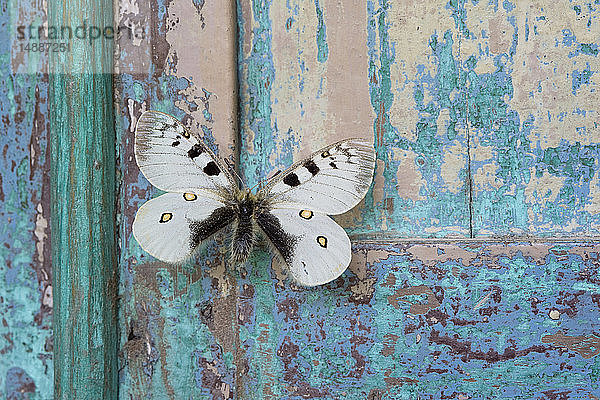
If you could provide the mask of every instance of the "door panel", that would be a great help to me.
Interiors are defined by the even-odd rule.
[[[574,396],[599,396],[598,388],[589,376],[596,360],[597,256],[595,236],[598,159],[593,110],[595,65],[593,29],[597,12],[554,5],[537,8],[510,4],[384,1],[356,7],[331,1],[257,2],[242,0],[237,7],[237,40],[231,11],[195,1],[141,4],[153,33],[146,55],[152,60],[144,74],[119,74],[118,94],[122,176],[121,273],[121,349],[120,396],[136,398],[345,398],[349,399],[539,397],[551,390],[566,390]],[[329,285],[309,289],[297,287],[263,245],[238,269],[227,266],[221,238],[211,243],[190,263],[177,267],[158,262],[140,250],[129,230],[138,206],[156,194],[133,163],[133,128],[140,113],[150,108],[168,112],[200,131],[217,152],[235,164],[239,151],[239,169],[248,186],[255,184],[321,146],[344,137],[372,137],[378,156],[373,186],[359,207],[335,219],[351,234],[354,248],[350,270]],[[508,241],[506,235],[577,236],[568,240]],[[545,21],[561,13],[570,14],[560,29]],[[236,115],[235,70],[239,75],[239,142]],[[561,367],[575,372],[566,378],[557,372]],[[123,8],[120,19],[132,18]],[[557,52],[550,62],[543,55]]]
[[[159,194],[140,173],[134,158],[134,134],[136,121],[144,110],[157,110],[172,114],[200,135],[213,150],[234,167],[236,160],[235,150],[237,123],[237,79],[234,6],[225,7],[217,2],[186,2],[137,2],[135,13],[123,3],[119,15],[120,26],[130,24],[143,28],[150,36],[150,41],[121,41],[121,57],[117,63],[124,72],[118,75],[117,90],[118,117],[117,121],[122,175],[120,201],[121,215],[120,228],[121,262],[119,323],[121,334],[119,393],[122,398],[226,398],[236,380],[232,363],[237,350],[234,320],[235,310],[235,281],[226,270],[219,243],[209,243],[201,254],[190,263],[177,267],[155,260],[142,250],[132,235],[131,227],[137,210],[145,201]]]

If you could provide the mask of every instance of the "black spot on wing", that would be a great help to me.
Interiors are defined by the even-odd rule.
[[[300,182],[298,178],[297,174],[295,174],[293,172],[284,177],[283,182],[283,183],[289,186],[294,187],[300,185]]]
[[[214,161],[210,161],[204,168],[203,170],[207,175],[211,176],[215,176],[219,175],[220,171],[219,167],[218,167]]]
[[[273,215],[268,212],[264,212],[257,215],[256,220],[257,223],[283,258],[286,263],[291,263],[293,254],[298,240],[293,236],[285,232],[281,226],[278,219]]]
[[[192,146],[188,152],[188,156],[192,159],[196,158],[197,157],[201,154],[202,154],[204,150],[201,145],[197,143]]]
[[[164,133],[168,131],[175,130],[177,127],[178,126],[174,123],[167,123],[163,121],[159,123],[162,125],[156,125],[156,129],[162,133],[164,134]]]
[[[174,147],[175,147],[179,145],[180,143],[180,141],[176,140],[171,144],[173,148]],[[189,155],[189,152],[188,153]]]
[[[215,210],[205,219],[201,221],[190,221],[190,231],[191,233],[189,241],[190,249],[195,249],[199,244],[231,223],[234,219],[236,215],[234,208],[222,207]]]
[[[308,160],[302,165],[314,176],[318,173],[320,169],[319,168],[312,160]]]
[[[338,169],[337,165],[333,162],[330,162],[329,165],[334,169]]]

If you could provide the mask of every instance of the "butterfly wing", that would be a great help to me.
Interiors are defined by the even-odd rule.
[[[141,115],[137,123],[135,137],[135,157],[140,170],[152,185],[164,191],[175,192],[192,192],[197,193],[199,189],[218,193],[219,189],[236,187],[235,182],[225,167],[206,145],[198,138],[193,135],[174,117],[157,111],[147,111]]]
[[[192,193],[167,193],[148,201],[139,208],[133,224],[133,232],[134,236],[143,249],[153,256],[163,261],[173,263],[182,262],[191,255],[201,242],[219,231],[232,222],[234,217],[233,210],[217,200],[207,197],[201,197]]]
[[[272,179],[262,191],[262,195],[269,200],[272,207],[300,209],[309,208],[315,211],[333,215],[344,213],[357,205],[367,192],[372,180],[375,162],[375,152],[372,144],[364,139],[347,139],[326,147],[314,153],[309,157],[295,164],[284,172]]]
[[[308,210],[276,208],[257,216],[257,223],[286,263],[294,279],[299,283],[306,286],[314,286],[327,283],[339,277],[347,268],[351,259],[351,247],[349,238],[343,228],[326,215]]]

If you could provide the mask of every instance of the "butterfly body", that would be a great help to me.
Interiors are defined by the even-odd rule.
[[[232,226],[232,231],[230,235],[230,261],[235,264],[240,264],[246,261],[256,242],[259,231],[256,222],[256,217],[266,212],[266,208],[263,203],[263,199],[247,190],[238,191],[236,195],[237,201],[232,204],[236,216]]]
[[[224,165],[201,140],[192,134],[176,119],[166,114],[150,111],[141,115],[136,128],[136,160],[141,171],[154,186],[168,192],[143,204],[138,211],[133,226],[134,235],[143,248],[157,258],[167,262],[177,263],[189,258],[200,245],[218,232],[226,232],[229,243],[229,259],[232,264],[240,264],[247,260],[259,238],[263,236],[288,267],[294,279],[303,285],[312,286],[328,282],[339,276],[350,263],[350,241],[344,230],[326,215],[343,213],[355,206],[364,196],[371,183],[374,166],[374,148],[363,139],[348,139],[329,145],[273,177],[266,186],[254,193],[248,188],[240,189]]]

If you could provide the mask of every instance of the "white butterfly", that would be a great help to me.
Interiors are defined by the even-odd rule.
[[[230,261],[236,264],[246,261],[259,235],[263,235],[287,265],[294,279],[301,284],[311,286],[327,283],[335,279],[345,271],[351,260],[350,241],[343,228],[326,215],[340,214],[354,208],[365,195],[371,183],[375,164],[374,147],[364,139],[347,139],[325,147],[277,175],[255,194],[246,188],[240,189],[224,165],[201,140],[192,134],[175,117],[155,111],[148,111],[141,115],[136,126],[135,153],[137,164],[148,181],[161,190],[169,192],[148,201],[139,208],[133,224],[133,234],[143,249],[153,256],[165,262],[179,263],[191,256],[201,243],[224,229],[229,233]]]

